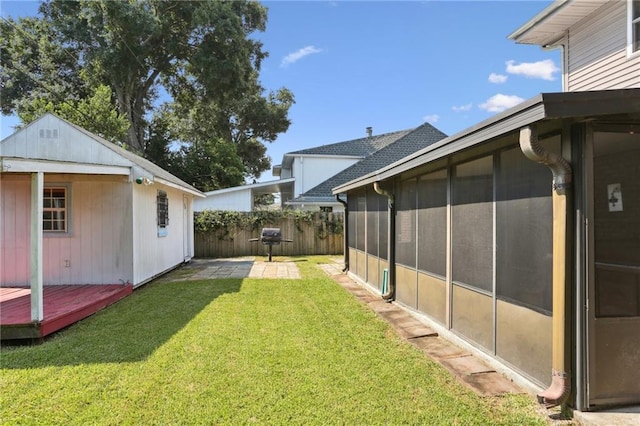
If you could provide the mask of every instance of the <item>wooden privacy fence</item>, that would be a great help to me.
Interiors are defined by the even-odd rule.
[[[282,238],[293,240],[273,246],[273,256],[314,255],[319,254],[338,255],[343,253],[344,213],[304,212],[294,211],[241,213],[237,212],[208,211],[195,213],[195,258],[221,258],[243,256],[262,256],[267,254],[268,247],[259,242],[250,242],[251,238],[260,238],[262,227],[281,228]]]

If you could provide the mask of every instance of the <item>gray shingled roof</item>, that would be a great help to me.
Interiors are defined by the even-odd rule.
[[[414,129],[398,131],[378,135],[340,142],[320,146],[287,153],[286,155],[326,155],[366,157],[394,142],[412,131]]]
[[[342,171],[294,199],[293,202],[325,202],[334,201],[335,197],[332,194],[332,188],[348,182],[366,174],[376,171],[447,137],[448,136],[428,123],[425,123],[394,142],[379,150]]]

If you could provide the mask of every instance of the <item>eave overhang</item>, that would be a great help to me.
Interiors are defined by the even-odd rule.
[[[583,19],[605,4],[607,0],[556,0],[538,14],[508,36],[509,39],[522,44],[532,44],[547,47],[555,46],[564,36],[569,28]]]
[[[539,121],[569,118],[574,119],[586,119],[619,114],[640,114],[640,89],[621,89],[617,90],[552,93],[540,94],[506,111],[481,122],[452,136],[446,138],[397,162],[332,189],[333,195],[347,192],[378,181],[383,181],[422,165],[426,164],[516,130]]]

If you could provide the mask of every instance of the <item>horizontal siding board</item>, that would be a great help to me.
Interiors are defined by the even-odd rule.
[[[573,66],[580,67],[587,65],[595,59],[603,56],[607,56],[614,51],[620,50],[624,50],[626,43],[626,36],[625,9],[613,4],[608,4],[589,17],[570,29],[570,47],[572,53]]]
[[[626,53],[627,33],[626,2],[621,1],[608,3],[586,18],[570,28],[568,42],[567,91],[578,91],[640,87],[640,57],[629,58]]]

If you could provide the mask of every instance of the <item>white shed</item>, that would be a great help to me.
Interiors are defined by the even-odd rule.
[[[200,191],[152,163],[52,114],[45,115],[0,142],[0,286],[30,286],[32,293],[32,321],[42,320],[42,290],[44,285],[129,283],[136,287],[190,259],[193,255],[193,199],[204,196]]]

